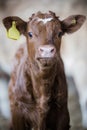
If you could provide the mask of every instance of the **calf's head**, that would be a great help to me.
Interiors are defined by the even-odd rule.
[[[3,22],[7,30],[8,31],[11,27],[13,22],[15,21],[16,27],[16,28],[20,33],[25,35],[27,40],[27,46],[29,58],[30,59],[32,63],[37,63],[38,67],[42,68],[46,68],[51,67],[55,64],[59,55],[60,51],[61,40],[62,36],[66,33],[72,33],[76,31],[81,27],[85,20],[86,19],[85,16],[81,15],[74,15],[70,16],[62,21],[52,12],[46,13],[37,12],[39,13],[34,14],[30,17],[28,22],[23,21],[23,20],[18,17],[14,16],[10,17],[5,17],[7,18],[3,19]]]

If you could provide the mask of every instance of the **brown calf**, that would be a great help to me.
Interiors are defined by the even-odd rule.
[[[81,26],[85,20],[85,16],[79,15],[73,15],[62,21],[60,21],[58,17],[54,14],[56,13],[51,12],[44,14],[40,12],[37,13],[32,15],[30,18],[28,22],[24,22],[24,21],[17,17],[8,17],[3,20],[3,22],[7,30],[12,26],[12,22],[14,21],[16,22],[16,26],[20,33],[25,35],[27,40],[26,45],[25,44],[21,46],[20,47],[15,56],[16,60],[16,64],[14,65],[14,69],[12,73],[10,82],[9,87],[9,94],[11,109],[13,130],[32,130],[30,129],[39,130],[69,130],[69,115],[67,107],[67,85],[65,76],[63,63],[61,58],[60,55],[60,48],[62,35],[65,33],[72,33],[78,30]]]

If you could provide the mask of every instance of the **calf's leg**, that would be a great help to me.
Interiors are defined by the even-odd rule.
[[[69,122],[70,121],[69,116],[68,109],[64,107],[65,108],[59,108],[61,109],[57,108],[54,104],[53,108],[51,108],[47,116],[46,121],[46,126],[48,130],[69,130],[70,127]]]
[[[17,111],[13,111],[12,114],[12,130],[26,130],[25,121],[23,116],[21,115],[23,114]]]

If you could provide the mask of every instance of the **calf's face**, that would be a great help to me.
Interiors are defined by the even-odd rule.
[[[32,61],[38,62],[36,63],[38,64],[40,68],[49,68],[53,66],[55,64],[56,60],[58,54],[60,49],[61,37],[63,33],[61,28],[61,24],[59,20],[57,19],[59,18],[55,18],[51,15],[43,15],[40,13],[36,14],[38,15],[33,16],[33,18],[28,22],[27,29],[27,43],[29,55]]]
[[[30,59],[32,63],[37,63],[40,68],[49,68],[56,64],[58,56],[59,56],[60,51],[61,39],[63,34],[68,33],[72,33],[78,30],[84,22],[86,18],[82,15],[74,15],[70,16],[62,21],[60,21],[58,17],[52,12],[46,13],[44,14],[40,12],[39,12],[35,14],[34,14],[30,17],[28,22],[23,21],[23,20],[18,17],[8,17],[3,20],[3,22],[8,32],[9,28],[11,28],[13,20],[14,22],[15,20],[17,30],[21,33],[19,34],[23,34],[26,36],[27,40],[27,46],[29,58]]]

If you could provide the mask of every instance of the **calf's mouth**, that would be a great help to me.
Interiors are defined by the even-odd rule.
[[[54,68],[54,66],[56,63],[56,59],[54,58],[47,58],[43,57],[45,58],[37,58],[37,62],[40,67],[40,68],[45,69],[51,69],[53,66]]]

